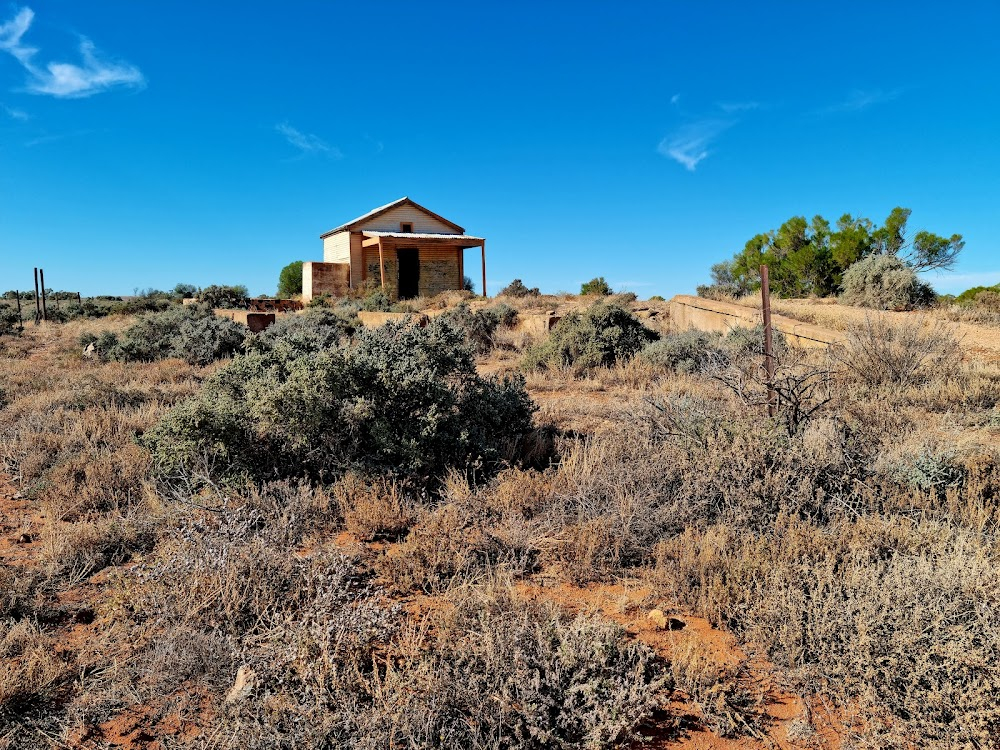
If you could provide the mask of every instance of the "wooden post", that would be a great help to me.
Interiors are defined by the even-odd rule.
[[[39,271],[39,278],[41,289],[41,298],[42,320],[47,322],[47,311],[44,276],[44,270],[40,268]]]
[[[768,416],[772,417],[776,416],[777,406],[776,392],[774,388],[775,362],[774,358],[769,285],[769,270],[767,265],[760,265],[761,278],[762,309],[763,315],[765,364],[768,391],[767,396]]]
[[[35,318],[35,322],[36,326],[40,322],[41,316],[41,312],[39,290],[38,267],[34,268],[34,299],[36,311]]]
[[[378,245],[380,265],[380,273],[381,287],[384,292],[385,289],[385,278],[384,259],[383,246],[381,238],[378,241]]]
[[[23,325],[22,310],[20,298],[20,292],[17,290],[15,290],[15,296],[17,307],[19,323],[19,330],[23,331]]]
[[[82,308],[82,299],[81,294],[79,291],[77,294],[78,301],[78,305]]]
[[[485,244],[485,240],[483,240],[481,246],[482,268],[482,295],[484,299],[487,298],[486,277],[486,267]]]

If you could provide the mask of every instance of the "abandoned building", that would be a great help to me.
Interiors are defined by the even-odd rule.
[[[350,290],[372,285],[383,288],[392,301],[434,295],[445,291],[462,289],[465,277],[464,249],[481,247],[483,293],[486,288],[485,239],[466,235],[462,227],[425,208],[406,196],[358,217],[323,234],[323,262],[303,262],[303,302],[320,295],[343,296]]]

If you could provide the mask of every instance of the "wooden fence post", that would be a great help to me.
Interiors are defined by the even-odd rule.
[[[17,307],[19,324],[19,330],[23,332],[23,325],[22,310],[19,290],[15,290],[15,296]]]
[[[43,321],[47,321],[47,311],[44,276],[44,270],[40,268],[39,271],[39,278],[41,289],[41,297],[42,319]]]
[[[34,270],[34,291],[35,313],[35,324],[38,325],[41,318],[41,311],[39,293],[39,285],[38,272],[40,270],[36,267]]]
[[[763,315],[764,339],[765,368],[768,388],[767,398],[768,416],[775,417],[777,409],[777,396],[774,386],[775,364],[773,346],[769,282],[769,270],[767,265],[760,265],[761,279],[762,309]]]

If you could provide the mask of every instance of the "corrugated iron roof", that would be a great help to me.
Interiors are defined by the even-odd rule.
[[[361,230],[363,235],[369,237],[383,237],[419,239],[452,239],[461,240],[484,241],[484,238],[461,234],[429,233],[403,232],[380,231],[368,230]]]

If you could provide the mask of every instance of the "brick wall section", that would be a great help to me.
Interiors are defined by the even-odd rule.
[[[303,265],[303,300],[307,302],[315,297],[325,294],[333,296],[343,296],[347,294],[349,289],[350,266],[346,263],[333,263],[307,262]]]

